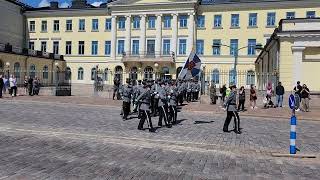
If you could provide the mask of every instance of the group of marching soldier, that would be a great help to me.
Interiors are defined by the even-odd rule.
[[[127,120],[131,112],[131,103],[133,106],[133,113],[138,112],[138,117],[140,120],[138,127],[139,130],[143,130],[143,126],[146,120],[148,125],[150,132],[155,132],[155,129],[152,124],[151,117],[159,116],[158,126],[162,127],[164,121],[166,127],[170,128],[177,123],[177,106],[182,105],[184,101],[190,102],[198,100],[200,89],[200,85],[197,80],[162,80],[158,79],[154,81],[152,80],[139,80],[138,83],[134,80],[130,81],[128,78],[125,83],[127,84],[120,86],[114,88],[118,90],[120,95],[123,101],[122,110],[121,114],[123,118],[123,120]]]

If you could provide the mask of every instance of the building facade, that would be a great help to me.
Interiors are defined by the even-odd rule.
[[[175,79],[188,56],[193,49],[198,54],[203,63],[203,76],[206,81],[212,81],[216,84],[230,84],[233,79],[235,56],[237,56],[237,73],[238,71],[237,82],[238,86],[256,84],[255,61],[258,56],[254,46],[259,43],[265,45],[281,19],[302,18],[316,18],[320,13],[320,2],[312,0],[295,1],[285,0],[260,0],[220,1],[174,0],[119,0],[97,7],[87,6],[84,0],[84,6],[80,6],[60,9],[53,2],[52,7],[28,10],[24,12],[27,20],[27,40],[26,45],[31,49],[63,54],[72,73],[72,83],[88,84],[93,83],[94,75],[97,70],[103,74],[103,78],[107,84],[112,84],[113,76],[119,76],[122,80],[126,78],[151,79],[170,76]],[[223,44],[214,48],[213,44]]]
[[[276,86],[277,82],[281,82],[287,91],[291,91],[296,84],[297,81],[301,81],[302,84],[306,84],[310,90],[319,92],[320,90],[319,76],[320,62],[320,18],[312,19],[303,19],[298,19],[282,20],[278,28],[274,32],[270,40],[258,57],[256,61],[256,66],[258,85],[259,89],[264,89],[269,81],[274,82],[274,86]],[[277,79],[271,79],[268,77],[274,77]],[[276,76],[267,76],[271,74]]]

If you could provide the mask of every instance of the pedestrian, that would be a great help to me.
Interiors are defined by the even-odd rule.
[[[227,91],[226,84],[224,84],[220,89],[221,104],[222,105],[223,105],[225,100],[226,94],[226,89]]]
[[[257,95],[256,90],[254,85],[252,83],[250,90],[250,101],[251,109],[253,109],[257,108],[256,105]]]
[[[239,98],[238,111],[242,110],[240,111],[242,111],[246,110],[244,109],[245,101],[245,91],[244,86],[241,86],[240,90],[239,91]]]
[[[193,90],[192,95],[192,101],[197,101],[199,97],[200,87],[200,85],[196,79],[194,83],[193,82],[192,92]]]
[[[274,107],[282,107],[283,101],[283,96],[285,93],[284,87],[283,87],[281,82],[278,82],[278,84],[276,88],[276,106]]]
[[[3,77],[4,76],[0,75],[0,98],[2,98],[2,94],[4,85]]]
[[[169,89],[168,95],[169,107],[169,121],[173,123],[171,124],[176,124],[177,122],[177,104],[178,88],[176,87],[176,83],[173,81],[172,80],[171,85]]]
[[[300,107],[301,97],[302,86],[300,85],[300,81],[297,81],[297,83],[295,87],[294,86],[295,100],[295,109],[296,111],[300,111]]]
[[[162,127],[162,120],[164,120],[166,127],[171,128],[171,124],[169,123],[167,107],[167,96],[166,92],[164,88],[165,86],[164,82],[160,82],[160,86],[158,90],[158,94],[154,95],[156,96],[154,97],[158,99],[158,105],[159,117],[158,126],[161,127]]]
[[[122,109],[123,116],[123,120],[127,120],[128,118],[129,113],[130,115],[130,109],[132,92],[132,88],[130,82],[130,81],[128,78],[126,81],[126,85],[122,86],[122,87],[120,92],[122,97],[123,102]]]
[[[187,84],[187,91],[186,89],[187,93],[187,101],[188,103],[191,102],[192,98],[192,92],[193,86],[192,79],[188,81]]]
[[[29,94],[28,93],[28,78],[29,77],[25,76],[24,81],[24,85],[25,95]]]
[[[227,112],[227,116],[223,127],[223,131],[225,132],[229,132],[228,129],[228,127],[233,116],[234,120],[234,127],[235,127],[234,131],[236,134],[240,134],[242,133],[240,129],[240,118],[237,111],[236,104],[236,94],[237,94],[236,90],[236,86],[234,85],[233,84],[230,88],[231,90],[230,94],[227,99],[225,104]]]
[[[16,79],[13,75],[10,75],[9,82],[10,91],[9,92],[12,97],[16,97],[17,92]]]
[[[301,104],[302,110],[306,112],[309,112],[309,104],[310,96],[310,92],[306,84],[303,84],[301,94],[301,100],[302,98]]]
[[[271,99],[272,95],[272,83],[269,81],[266,88],[266,96],[268,103]]]
[[[215,97],[217,97],[216,94],[216,86],[212,81],[210,88],[210,95],[211,103],[209,104],[216,104],[216,102],[217,98]]]
[[[30,75],[28,81],[28,86],[29,96],[33,96],[33,79]]]
[[[142,82],[143,88],[142,90],[141,88],[141,94],[137,97],[137,101],[136,102],[140,105],[136,105],[139,107],[139,113],[140,121],[138,126],[138,130],[143,130],[143,126],[145,121],[147,120],[148,122],[149,128],[149,132],[154,132],[156,131],[153,127],[150,113],[151,95],[151,86],[146,83],[148,82],[144,81]]]
[[[113,94],[113,99],[114,101],[116,96],[117,100],[121,99],[120,98],[119,93],[120,83],[120,79],[117,77],[114,78]]]
[[[40,87],[40,82],[38,78],[39,77],[35,77],[33,83],[33,94],[35,95],[39,95]]]
[[[4,84],[3,89],[3,93],[6,93],[6,91],[9,87],[9,82],[8,77],[4,76],[3,78]]]

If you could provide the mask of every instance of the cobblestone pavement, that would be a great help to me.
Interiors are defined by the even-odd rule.
[[[11,101],[0,100],[0,179],[156,179],[293,179],[320,179],[320,164],[319,160],[320,150],[320,122],[310,121],[299,121],[297,129],[298,136],[297,147],[304,153],[317,155],[317,159],[302,159],[276,158],[271,156],[272,152],[287,153],[289,145],[289,133],[290,127],[288,121],[266,118],[259,118],[247,117],[240,119],[244,134],[223,133],[221,129],[225,118],[225,115],[212,115],[204,113],[197,113],[185,112],[178,115],[179,124],[171,128],[159,128],[156,133],[136,130],[138,122],[135,118],[123,122],[119,116],[120,109],[116,107],[90,106],[71,104]],[[153,123],[157,125],[157,120],[153,117]]]

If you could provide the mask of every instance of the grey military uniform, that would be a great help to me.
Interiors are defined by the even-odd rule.
[[[227,100],[226,99],[227,111],[231,111],[233,112],[237,111],[236,104],[236,100],[237,100],[236,96],[236,92],[234,91],[232,91],[229,96]]]
[[[165,106],[166,104],[166,96],[167,92],[166,92],[165,88],[161,87],[158,89],[158,94],[155,96],[159,99],[158,106],[158,107]]]
[[[137,101],[141,104],[140,106],[140,110],[149,111],[150,111],[151,99],[151,93],[150,89],[146,89],[142,88],[141,92],[140,90],[141,94],[137,97]]]
[[[122,98],[123,96],[123,101],[125,102],[129,102],[131,101],[132,91],[133,91],[131,86],[129,85],[124,85],[121,87],[121,91],[120,91]]]

